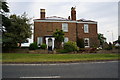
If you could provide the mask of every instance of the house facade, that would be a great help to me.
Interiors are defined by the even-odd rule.
[[[46,11],[45,13],[45,9],[41,9],[40,14],[40,19],[34,19],[34,42],[37,42],[38,45],[40,45],[44,43],[48,44],[47,45],[47,49],[50,45],[51,46],[53,50],[55,46],[55,38],[52,36],[53,34],[56,30],[56,29],[61,30],[63,30],[65,34],[64,42],[71,41],[77,42],[76,41],[78,36],[78,38],[80,38],[84,39],[84,43],[86,48],[87,48],[91,47],[96,46],[98,45],[97,30],[97,22],[95,21],[88,20],[82,19],[76,20],[76,11],[74,7],[72,7],[71,10],[71,17],[69,16],[68,18],[64,18],[55,16],[49,17],[45,17]]]

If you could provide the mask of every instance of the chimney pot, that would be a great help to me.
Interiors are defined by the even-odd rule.
[[[71,10],[71,18],[72,20],[76,20],[76,12],[75,7],[72,7]]]
[[[69,21],[70,20],[70,16],[68,16]]]
[[[45,19],[45,9],[40,9],[40,17],[41,19]]]

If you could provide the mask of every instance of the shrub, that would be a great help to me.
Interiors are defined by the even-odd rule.
[[[81,39],[77,38],[77,46],[80,48],[84,48],[84,41],[81,37]]]
[[[31,43],[29,47],[30,50],[34,50],[38,49],[37,43]]]
[[[47,45],[46,44],[42,44],[41,47],[41,49],[46,49],[47,47]]]
[[[69,41],[64,44],[64,49],[69,52],[76,51],[80,50],[79,49],[76,44],[76,42]]]
[[[108,47],[107,46],[106,50],[112,50],[112,46],[113,47],[111,42],[109,42]]]

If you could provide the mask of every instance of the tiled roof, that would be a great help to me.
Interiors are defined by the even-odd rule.
[[[49,17],[44,18],[46,19],[35,19],[38,20],[50,20],[63,21],[71,21],[69,19],[61,17],[53,16]]]
[[[52,17],[47,17],[44,19],[56,20],[69,20],[66,18],[54,16],[50,16]]]
[[[95,22],[95,21],[83,19],[83,18],[76,21],[81,22]]]
[[[44,19],[34,19],[35,22],[67,22],[80,23],[96,23],[94,24],[98,23],[95,21],[83,19],[75,20],[70,20],[66,18],[54,16],[50,16],[52,17],[47,17]]]

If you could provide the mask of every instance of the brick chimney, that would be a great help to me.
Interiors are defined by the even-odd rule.
[[[75,7],[72,7],[71,10],[71,20],[76,20],[76,12]]]
[[[70,16],[68,16],[69,21],[70,20]]]
[[[41,19],[45,19],[45,9],[40,9],[40,17]]]

